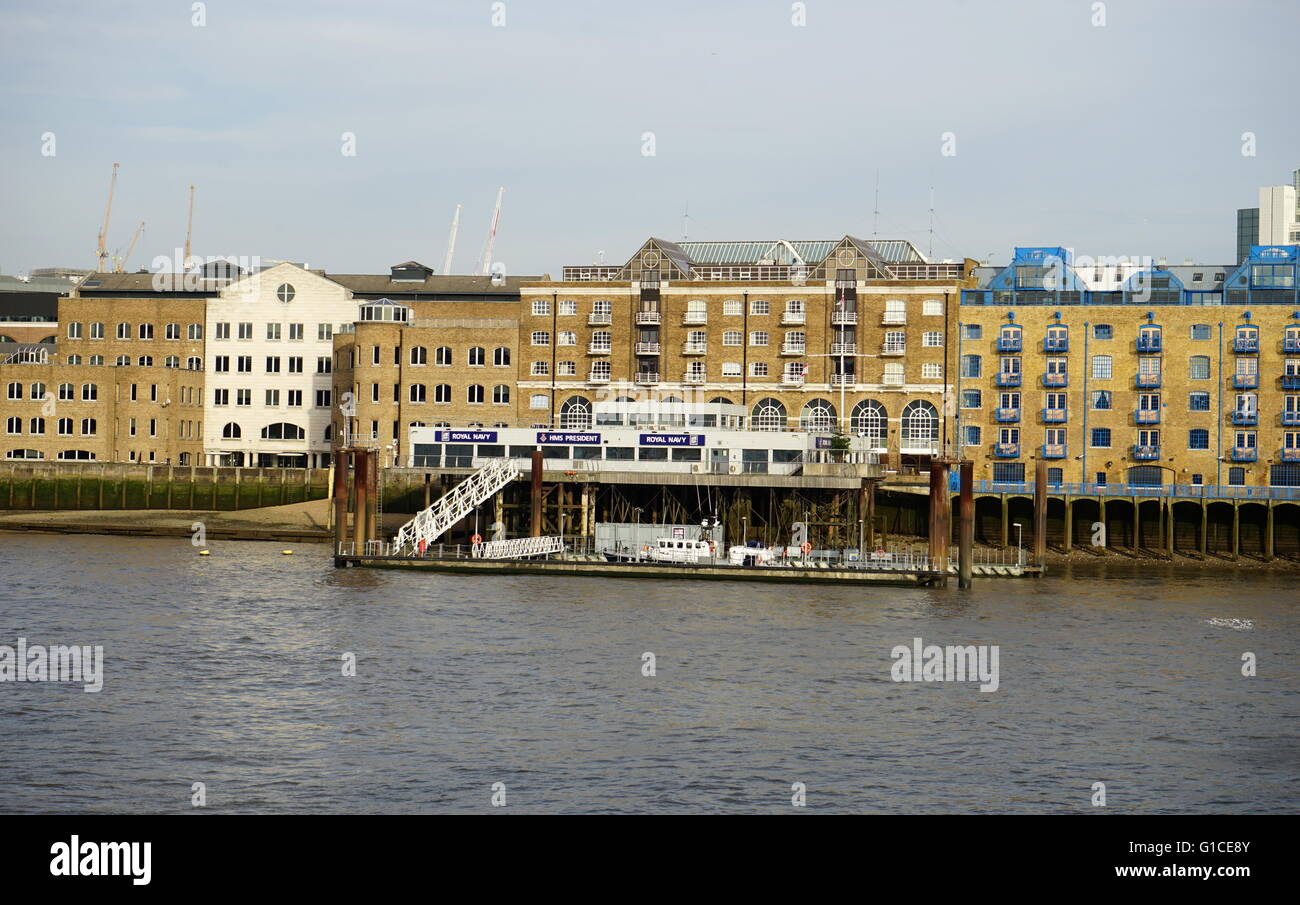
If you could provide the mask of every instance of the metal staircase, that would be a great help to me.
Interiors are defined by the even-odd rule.
[[[393,555],[414,555],[420,551],[422,540],[426,547],[506,485],[521,476],[522,472],[514,460],[506,458],[494,459],[464,480],[403,526],[394,538]]]
[[[498,541],[491,541],[474,546],[472,553],[473,557],[493,560],[516,559],[562,552],[565,544],[559,536],[541,536],[520,538]]]

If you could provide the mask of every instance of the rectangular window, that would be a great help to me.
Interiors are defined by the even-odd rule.
[[[253,324],[250,322],[242,322],[238,324],[238,340],[251,340],[253,333]]]
[[[550,334],[546,331],[534,331],[531,335],[531,344],[534,346],[548,346],[550,343]]]
[[[750,316],[756,316],[767,315],[770,311],[770,305],[768,300],[764,299],[750,299]]]
[[[923,303],[923,316],[942,316],[944,313],[944,303],[940,300],[925,300]]]
[[[724,316],[741,316],[743,313],[741,300],[725,300],[723,304],[723,312]]]
[[[332,391],[328,389],[317,389],[315,395],[315,404],[317,408],[329,408],[331,405]]]
[[[229,340],[230,336],[230,324],[227,322],[216,322],[215,340]]]
[[[550,299],[539,298],[532,301],[532,314],[535,316],[548,316],[550,313]]]
[[[926,363],[922,365],[922,378],[932,380],[941,379],[942,373],[942,366],[937,363]]]
[[[269,341],[279,341],[281,338],[281,324],[277,323],[266,323],[266,339]]]
[[[942,340],[942,333],[938,331],[928,331],[923,334],[923,347],[941,347],[943,343]]]
[[[1113,367],[1111,355],[1094,355],[1092,361],[1092,379],[1111,379],[1113,375]]]
[[[1113,338],[1113,330],[1112,325],[1106,324],[1093,324],[1093,339],[1098,340],[1109,340]]]
[[[299,389],[287,391],[287,402],[290,407],[301,407],[303,402],[303,392]]]
[[[1091,392],[1092,404],[1093,410],[1111,410],[1113,401],[1112,391],[1108,390],[1095,390]]]
[[[549,362],[545,361],[534,361],[531,365],[531,376],[549,376]]]
[[[1207,356],[1192,356],[1189,360],[1189,379],[1209,379],[1210,375],[1210,358]]]
[[[750,377],[768,377],[769,373],[768,364],[763,362],[750,362]]]
[[[769,335],[767,331],[754,331],[750,333],[750,346],[767,346],[769,342]]]
[[[738,377],[742,376],[742,367],[740,362],[724,362],[722,365],[722,377]]]
[[[251,389],[236,389],[236,406],[251,406]]]
[[[289,326],[289,341],[303,341],[303,324],[299,323],[291,323]]]
[[[319,323],[317,326],[318,341],[323,341],[332,339],[333,332],[332,328],[332,324],[326,323]]]
[[[1189,411],[1210,411],[1211,399],[1209,392],[1193,392],[1189,394],[1189,401],[1188,405]]]
[[[961,397],[961,407],[967,409],[979,409],[982,405],[982,395],[980,390],[963,390]]]
[[[577,302],[574,300],[560,300],[558,304],[558,316],[576,316],[577,312]]]
[[[265,391],[264,402],[267,407],[275,407],[279,405],[279,390],[275,389],[267,389]]]
[[[743,332],[736,330],[731,330],[723,332],[723,346],[743,346]]]
[[[982,326],[978,324],[962,324],[962,335],[964,340],[980,340],[982,337]]]
[[[1102,428],[1098,427],[1091,430],[1091,438],[1090,446],[1094,448],[1109,448],[1111,444],[1111,430],[1108,428]]]
[[[981,356],[972,354],[962,355],[961,364],[961,376],[964,378],[977,378],[981,377],[982,369],[982,363]]]

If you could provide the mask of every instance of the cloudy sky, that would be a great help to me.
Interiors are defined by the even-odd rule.
[[[1012,245],[1061,244],[1092,256],[1141,254],[1221,262],[1234,258],[1236,207],[1254,206],[1257,186],[1287,182],[1300,161],[1300,119],[1295,106],[1300,5],[1292,0],[1187,1],[1089,0],[854,2],[767,0],[662,0],[652,3],[570,0],[314,0],[209,0],[198,14],[191,0],[0,0],[0,273],[45,266],[92,266],[113,161],[122,163],[107,247],[125,247],[138,221],[148,224],[130,264],[147,265],[184,242],[187,186],[197,184],[193,252],[295,260],[336,272],[378,271],[412,257],[440,269],[455,204],[464,204],[454,270],[467,273],[481,254],[497,186],[507,188],[495,256],[512,274],[554,273],[564,264],[624,259],[649,235],[681,240],[687,206],[692,239],[902,237],[930,250],[930,195],[935,201],[933,256],[1006,259]],[[1245,132],[1254,133],[1255,156],[1241,153]],[[355,155],[344,154],[344,133],[355,135]]]

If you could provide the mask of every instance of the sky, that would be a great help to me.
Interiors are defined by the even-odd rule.
[[[296,261],[337,273],[378,272],[411,258],[441,270],[455,205],[463,204],[453,272],[477,270],[498,187],[506,191],[493,258],[511,275],[559,274],[562,265],[625,261],[645,239],[907,238],[934,259],[1008,260],[1013,246],[1062,245],[1093,257],[1143,255],[1218,264],[1235,260],[1235,209],[1255,206],[1258,186],[1288,183],[1300,162],[1300,118],[1296,105],[1300,4],[1292,0],[1109,0],[834,2],[830,0],[666,0],[634,3],[578,0],[313,0],[0,1],[0,273],[52,266],[93,267],[113,162],[121,163],[106,248],[125,249],[139,221],[147,223],[128,268],[147,266],[184,245],[188,186],[194,183],[193,254]]]

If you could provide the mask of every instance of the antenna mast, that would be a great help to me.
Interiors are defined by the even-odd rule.
[[[457,204],[454,214],[453,220],[450,231],[446,253],[443,264],[442,273],[445,275],[452,273],[453,258],[462,204]]]
[[[930,215],[929,232],[929,248],[927,253],[927,257],[933,257],[934,223],[934,190],[932,185],[930,191],[930,207],[929,211]]]
[[[104,273],[108,256],[106,249],[106,236],[109,225],[113,199],[117,178],[119,163],[114,163],[113,167],[109,194],[102,227],[98,237],[98,262],[97,266],[98,272]]]
[[[873,238],[878,237],[879,201],[879,170],[878,167],[876,171],[875,188],[875,201],[873,215],[873,230],[872,234]]]
[[[195,186],[191,184],[189,187],[189,200],[187,218],[187,228],[183,259],[181,263],[182,269],[187,268],[191,253],[192,223],[193,204],[194,200]]]

